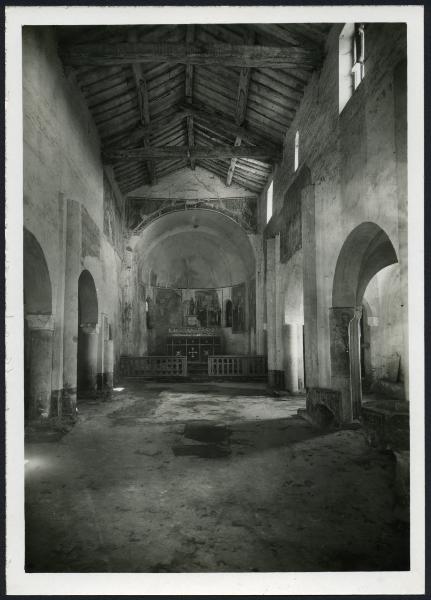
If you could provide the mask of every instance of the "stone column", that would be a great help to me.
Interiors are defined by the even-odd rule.
[[[302,191],[302,238],[303,260],[303,283],[304,305],[304,342],[305,346],[304,350],[305,360],[304,368],[305,372],[305,385],[307,388],[318,387],[319,381],[318,346],[317,303],[316,254],[315,211],[314,186],[307,186]]]
[[[285,384],[283,358],[284,358],[283,339],[284,309],[284,304],[282,296],[280,266],[280,234],[278,233],[275,237],[274,260],[275,284],[275,365],[276,373],[275,377],[278,388],[285,389]]]
[[[97,372],[98,338],[99,328],[97,324],[89,323],[80,324],[81,333],[79,347],[79,375],[80,391],[96,392],[97,388]]]
[[[398,254],[400,269],[400,279],[402,304],[403,344],[403,356],[404,390],[405,399],[409,402],[409,342],[408,319],[408,200],[407,193],[408,189],[407,148],[407,60],[402,60],[394,70],[394,118],[395,134],[397,189],[398,203],[398,237],[399,241]]]
[[[255,236],[256,262],[256,354],[261,355],[265,354],[265,346],[264,325],[265,317],[264,313],[265,297],[265,270],[262,235]]]
[[[331,384],[334,389],[340,391],[342,396],[342,420],[347,423],[359,417],[361,401],[360,356],[360,341],[359,324],[361,316],[361,308],[351,307],[338,307],[330,309],[331,360]]]
[[[359,419],[361,411],[362,399],[361,366],[360,333],[360,322],[362,314],[362,307],[355,307],[353,317],[349,323],[349,355],[350,377],[350,383],[353,419]]]
[[[63,414],[75,416],[76,410],[77,372],[78,313],[78,281],[81,269],[81,205],[76,201],[67,199],[67,208],[66,249],[64,298],[64,323],[63,346],[63,397],[62,410]]]
[[[267,325],[268,370],[268,381],[269,385],[275,387],[277,384],[277,378],[276,373],[277,369],[276,362],[276,305],[275,274],[275,238],[268,238],[267,243],[266,287]]]
[[[288,391],[292,393],[297,393],[299,390],[298,384],[299,370],[299,359],[298,336],[298,324],[287,324],[283,327],[284,339],[285,373],[285,386]]]
[[[108,389],[112,389],[113,385],[114,359],[114,345],[112,339],[104,340],[104,358],[105,356],[104,365],[104,386]]]
[[[26,319],[28,327],[28,358],[29,362],[28,375],[28,380],[26,386],[28,395],[29,415],[28,415],[31,420],[50,417],[51,401],[52,379],[52,361],[53,355],[52,350],[54,326],[54,320],[52,315],[32,314],[26,314]]]

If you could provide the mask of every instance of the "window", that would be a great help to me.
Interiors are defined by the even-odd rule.
[[[232,312],[233,314],[232,307],[232,303],[231,299],[226,301],[225,310],[225,327],[232,327]]]
[[[299,131],[297,131],[295,137],[295,145],[294,164],[294,170],[295,172],[298,168],[299,162]]]
[[[354,28],[353,45],[353,65],[352,69],[353,81],[354,89],[356,89],[364,77],[365,73],[364,64],[365,44],[364,29],[364,24],[355,24]]]
[[[364,77],[365,73],[365,43],[364,24],[348,23],[344,27],[340,35],[339,42],[339,111],[340,113]]]
[[[273,210],[273,183],[272,181],[267,191],[267,197],[266,195],[267,201],[267,223],[268,223],[272,216]]]

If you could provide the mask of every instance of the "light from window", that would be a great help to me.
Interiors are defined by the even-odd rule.
[[[354,34],[353,41],[353,63],[352,72],[354,89],[356,89],[364,77],[365,73],[364,65],[365,51],[365,47],[364,24],[355,24]]]
[[[272,216],[273,210],[273,183],[272,181],[267,191],[266,200],[267,198],[267,223],[268,223]]]
[[[340,35],[339,42],[339,111],[340,113],[364,77],[365,73],[365,68],[364,64],[365,56],[365,47],[364,24],[347,23],[344,27]]]
[[[298,168],[299,162],[299,131],[297,131],[295,137],[295,145],[294,164],[294,168],[295,172]]]

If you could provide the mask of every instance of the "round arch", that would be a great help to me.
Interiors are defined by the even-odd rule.
[[[79,321],[79,325],[84,324],[89,324],[96,325],[98,322],[98,303],[97,292],[93,277],[88,270],[83,270],[80,275],[78,282]]]
[[[23,256],[24,262],[24,304],[26,313],[31,314],[41,314],[48,315],[52,314],[52,287],[48,268],[44,253],[39,243],[34,235],[24,228],[24,252]]]
[[[334,276],[332,294],[332,307],[330,316],[331,378],[333,387],[341,392],[341,412],[345,421],[350,421],[360,416],[362,402],[360,328],[363,296],[369,282],[383,268],[398,262],[397,254],[387,233],[378,224],[371,222],[363,222],[351,231],[341,248],[336,265]]]
[[[130,246],[136,253],[141,280],[166,286],[198,288],[213,287],[225,287],[238,284],[252,277],[255,271],[255,251],[246,232],[235,222],[220,213],[194,208],[185,211],[166,214],[148,225],[141,233],[130,240]]]
[[[354,229],[347,237],[341,249],[337,262],[334,276],[332,298],[332,307],[349,307],[360,306],[367,285],[376,273],[385,267],[398,262],[397,254],[389,237],[385,231],[374,222],[363,222]]]

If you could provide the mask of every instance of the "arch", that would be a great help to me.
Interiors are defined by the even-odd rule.
[[[52,290],[50,277],[48,268],[44,253],[39,243],[34,235],[24,228],[24,298],[25,312],[29,314],[41,314],[48,315],[52,314]]]
[[[79,325],[84,324],[89,324],[96,325],[98,322],[98,303],[96,287],[91,273],[87,270],[83,270],[80,275],[78,282],[78,301]]]
[[[225,301],[225,308],[224,312],[225,320],[225,327],[232,327],[233,313],[233,306],[232,301],[229,299]]]
[[[253,276],[255,271],[255,251],[248,236],[238,224],[219,213],[195,208],[180,212],[169,213],[160,217],[145,228],[138,237],[134,236],[130,241],[130,246],[134,248],[141,279],[159,285],[177,287],[226,287],[237,284]]]
[[[360,416],[362,400],[361,367],[361,340],[360,325],[364,292],[372,278],[385,267],[398,262],[397,254],[387,233],[374,222],[363,222],[351,231],[341,248],[335,269],[332,294],[332,307],[330,317],[331,359],[331,372],[332,386],[341,391],[343,420],[349,421]]]
[[[78,280],[78,332],[77,355],[77,392],[79,397],[88,393],[94,393],[97,387],[97,369],[98,347],[98,303],[96,287],[91,273],[87,270],[83,270]]]
[[[360,306],[366,288],[369,282],[376,273],[385,267],[398,262],[397,254],[387,233],[379,226],[372,222],[364,222],[355,228],[347,237],[341,249],[337,262],[334,276],[332,298],[332,307],[351,307]]]

